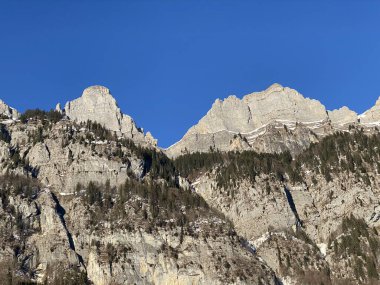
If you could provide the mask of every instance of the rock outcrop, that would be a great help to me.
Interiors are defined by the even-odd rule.
[[[112,185],[117,186],[125,182],[128,176],[132,174],[137,177],[141,177],[144,170],[143,161],[133,153],[125,146],[118,145],[116,141],[109,141],[97,139],[87,128],[76,129],[71,121],[64,120],[54,125],[48,130],[43,130],[42,124],[35,122],[30,122],[26,125],[20,124],[14,124],[9,127],[9,131],[12,138],[11,144],[17,146],[17,151],[20,157],[27,162],[34,175],[47,186],[61,193],[73,193],[78,183],[85,185],[91,181],[103,183],[108,179]],[[0,142],[0,153],[4,153],[4,161],[9,155],[9,144],[7,148],[1,140]],[[42,130],[41,136],[43,141],[36,140],[35,135],[38,130]],[[0,164],[0,172],[6,172],[8,168],[3,168]]]
[[[0,98],[0,116],[2,116],[11,119],[18,119],[20,115],[18,111],[15,109],[9,106],[3,101]]]

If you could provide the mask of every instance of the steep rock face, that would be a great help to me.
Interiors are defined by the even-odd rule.
[[[282,280],[284,284],[289,284],[293,285],[302,284],[337,284],[331,282],[329,263],[324,258],[323,254],[314,246],[304,241],[285,232],[272,232],[265,235],[262,243],[257,249],[258,255],[275,271],[278,276],[284,276]]]
[[[27,169],[36,177],[47,186],[62,193],[72,193],[75,191],[77,184],[87,185],[90,181],[103,183],[109,179],[110,185],[119,185],[125,182],[126,178],[132,174],[137,177],[141,177],[144,170],[144,166],[142,160],[132,153],[130,149],[115,141],[100,140],[95,138],[95,135],[85,128],[80,128],[70,121],[66,120],[58,123],[48,129],[44,130],[41,124],[36,122],[29,122],[26,126],[20,123],[16,123],[8,126],[10,135],[12,136],[10,144],[0,140],[0,154],[3,154],[0,166],[0,171],[4,173],[12,169],[9,162],[9,158],[12,154],[18,156],[20,161],[15,161],[19,164],[26,164]],[[38,130],[42,130],[41,137],[36,137]]]
[[[78,122],[85,122],[88,120],[99,123],[120,136],[122,135],[128,138],[130,138],[138,142],[146,142],[143,131],[137,127],[135,123],[131,117],[122,113],[115,100],[110,93],[108,88],[101,86],[92,86],[85,89],[81,97],[66,103],[64,109],[65,113],[69,118]],[[150,134],[148,141],[151,142],[151,136]]]
[[[314,129],[310,129],[307,125],[295,124],[284,125],[280,123],[276,123],[265,127],[257,134],[247,137],[247,140],[250,145],[250,149],[260,153],[280,153],[285,151],[289,151],[293,154],[298,154],[312,143],[318,142],[318,135],[313,131],[318,131],[327,133],[330,132],[330,126],[325,123],[315,125]]]
[[[378,284],[379,265],[376,261],[379,250],[379,236],[377,232],[380,227],[380,214],[378,152],[379,134],[369,135],[359,127],[359,131],[341,132],[326,138],[302,153],[291,162],[297,168],[296,173],[283,175],[277,174],[284,166],[277,168],[279,161],[274,158],[279,156],[271,155],[273,162],[265,163],[267,155],[258,155],[258,164],[244,164],[253,160],[247,153],[239,154],[246,159],[227,161],[233,154],[222,154],[223,159],[208,170],[204,166],[187,177],[192,181],[192,188],[211,205],[226,215],[234,224],[237,233],[246,238],[256,251],[286,284],[319,284],[322,279],[324,284]],[[260,172],[260,168],[265,169],[268,164],[273,172],[269,174],[258,174],[251,180],[247,174]],[[213,160],[218,161],[215,154],[202,155],[204,161]],[[288,179],[294,174],[299,175],[300,179]],[[192,162],[191,157],[202,157],[198,155],[190,155],[187,161]],[[233,174],[238,172],[238,177]]]
[[[250,94],[246,96],[242,99],[251,109],[253,125],[256,128],[269,123],[275,120],[282,121],[288,121],[306,123],[310,123],[319,122],[327,119],[326,108],[318,101],[313,99],[305,98],[295,90],[287,87],[283,87],[278,84],[274,84],[264,91]]]
[[[2,116],[6,117],[10,119],[18,119],[20,115],[18,111],[15,109],[7,105],[4,101],[0,100],[0,116]]]
[[[0,258],[2,262],[8,262],[2,266],[9,271],[16,270],[17,263],[21,267],[17,275],[12,278],[16,282],[18,276],[24,276],[32,280],[44,283],[47,271],[55,266],[59,266],[63,270],[74,268],[80,270],[84,270],[81,258],[76,252],[65,223],[64,214],[54,195],[48,189],[42,190],[35,190],[24,184],[28,191],[16,193],[23,190],[8,187],[12,182],[8,181],[2,177],[0,188],[3,197],[0,204],[0,214],[1,218],[0,227],[0,238],[2,245],[0,252]],[[14,176],[13,181],[18,180]],[[4,197],[4,193],[9,194]]]
[[[243,179],[234,187],[222,188],[216,186],[215,178],[213,173],[205,173],[197,179],[192,185],[196,192],[200,195],[212,206],[224,213],[233,223],[238,234],[244,236],[259,255],[276,273],[286,284],[317,284],[322,280],[327,284],[344,284],[344,280],[358,280],[349,284],[373,284],[368,281],[362,280],[355,273],[355,266],[371,267],[371,256],[361,265],[355,265],[356,260],[354,255],[349,256],[349,260],[341,260],[341,255],[346,251],[347,239],[354,243],[352,235],[346,233],[346,241],[342,238],[341,227],[343,219],[352,215],[366,222],[369,228],[380,228],[380,222],[379,191],[377,186],[379,182],[377,176],[371,176],[372,186],[367,185],[353,175],[343,175],[335,177],[332,182],[327,183],[323,177],[309,170],[308,175],[304,184],[284,184],[273,177],[262,176],[251,183]],[[374,253],[378,250],[376,241],[380,239],[376,233],[369,237],[376,246],[371,248]],[[369,242],[364,240],[362,247],[359,251],[371,250],[366,248]],[[350,223],[353,229],[357,229],[354,224]],[[298,232],[305,232],[297,237]],[[287,188],[288,194],[284,193]],[[364,276],[369,274],[364,272]]]
[[[359,115],[360,123],[366,125],[378,125],[380,121],[380,97],[376,102],[374,106],[365,112],[363,114]]]
[[[243,181],[240,185],[235,188],[224,189],[218,188],[215,179],[215,173],[202,176],[192,184],[197,193],[203,197],[211,206],[217,208],[232,221],[238,233],[243,236],[248,240],[253,241],[257,239],[271,229],[290,228],[297,223],[297,219],[289,206],[284,189],[284,184],[275,181],[267,185],[265,181],[268,177],[263,177],[257,178],[257,184],[255,185],[247,181]]]
[[[112,227],[113,221],[99,223],[95,232],[88,227],[90,217],[89,212],[78,199],[71,200],[69,197],[65,203],[69,214],[68,223],[80,252],[86,265],[88,277],[96,285],[119,284],[138,284],[142,283],[149,284],[254,284],[261,282],[265,284],[277,284],[275,276],[269,267],[239,245],[236,239],[219,230],[223,228],[223,222],[219,220],[201,220],[195,236],[185,232],[181,239],[181,229],[175,226],[170,229],[163,227],[149,233],[137,225],[140,219],[126,209],[126,215],[134,218],[128,221],[117,221],[118,227]],[[204,234],[203,226],[209,224],[214,224],[218,226],[215,230]],[[114,259],[110,254],[111,248],[116,254]],[[81,215],[81,221],[77,222],[77,214]],[[123,227],[127,222],[132,229]]]
[[[75,251],[75,247],[71,240],[70,235],[66,227],[63,217],[64,212],[60,212],[60,207],[53,195],[48,189],[46,189],[40,193],[37,206],[40,212],[40,222],[41,230],[40,234],[32,236],[28,242],[31,247],[36,246],[38,250],[31,253],[34,254],[38,253],[39,264],[38,265],[38,270],[45,271],[49,265],[61,263],[84,268],[80,261],[80,258]]]

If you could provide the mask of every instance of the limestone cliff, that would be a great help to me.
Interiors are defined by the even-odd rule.
[[[247,142],[245,149],[252,149],[264,152],[280,152],[288,149],[294,154],[303,149],[319,138],[338,130],[347,129],[349,125],[358,123],[358,115],[346,107],[329,112],[319,101],[303,97],[300,93],[293,89],[275,83],[266,90],[249,94],[240,99],[235,96],[230,96],[223,100],[216,100],[209,111],[195,126],[191,127],[181,140],[168,148],[166,152],[169,156],[174,157],[185,153],[194,151],[207,152],[210,148],[225,151],[234,150],[234,145],[230,142],[237,134]],[[285,138],[285,134],[279,135],[277,129],[285,129],[292,131],[297,129],[298,134],[302,133],[304,135]],[[271,143],[263,145],[265,135],[272,138]],[[368,116],[372,117],[372,110]]]
[[[122,113],[115,100],[111,94],[108,88],[101,86],[92,86],[85,89],[81,97],[66,103],[64,109],[65,114],[72,120],[79,122],[85,122],[89,120],[95,122],[100,123],[101,125],[114,132],[119,136],[123,136],[127,138],[130,138],[139,143],[153,143],[150,132],[146,140],[142,130],[137,127],[133,119],[129,116]]]

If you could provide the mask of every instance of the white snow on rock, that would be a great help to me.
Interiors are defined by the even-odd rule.
[[[327,250],[327,244],[323,243],[319,243],[321,244],[317,244],[318,247],[323,256],[326,256]]]

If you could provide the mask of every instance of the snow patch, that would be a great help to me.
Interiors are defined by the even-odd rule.
[[[262,235],[262,236],[257,239],[253,241],[249,241],[249,243],[253,245],[255,249],[257,249],[265,242],[270,238],[271,234],[270,232],[267,232]]]
[[[72,193],[67,193],[62,192],[58,193],[62,196],[66,196],[73,195],[75,194],[71,192]]]
[[[287,276],[283,278],[282,279],[281,281],[283,285],[294,285],[297,283],[293,282],[293,280],[288,276]]]
[[[8,119],[6,120],[1,121],[2,124],[10,124],[16,121],[12,119]]]
[[[317,244],[318,247],[323,256],[326,256],[327,250],[327,244],[323,243],[319,243],[321,244]]]
[[[360,123],[363,125],[369,127],[373,126],[377,126],[380,125],[380,121],[376,121],[374,122],[364,123]]]

